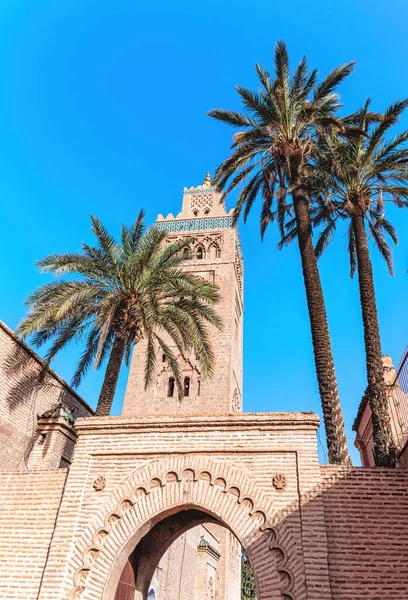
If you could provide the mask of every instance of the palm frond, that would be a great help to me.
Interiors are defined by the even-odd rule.
[[[234,111],[230,111],[219,109],[213,109],[208,111],[207,115],[215,119],[226,123],[235,127],[256,127],[258,123],[248,116],[238,112]]]
[[[317,242],[315,248],[315,253],[317,258],[320,258],[324,251],[330,243],[333,237],[336,227],[335,221],[331,219],[323,230],[320,234]]]
[[[321,101],[332,93],[344,79],[350,75],[353,71],[356,63],[355,61],[351,61],[341,66],[337,67],[331,71],[321,83],[316,86],[313,99],[315,103]]]
[[[387,265],[389,272],[392,277],[393,274],[393,261],[392,254],[391,250],[384,237],[381,228],[377,224],[373,224],[370,220],[367,220],[369,228],[370,233],[381,255],[384,259]]]
[[[121,339],[124,359],[129,361],[132,348],[142,337],[148,341],[145,359],[145,385],[151,385],[155,377],[157,344],[166,349],[166,355],[171,363],[181,393],[180,375],[176,357],[157,333],[165,331],[176,345],[180,354],[194,352],[203,375],[211,375],[214,361],[207,325],[221,329],[223,323],[213,307],[221,300],[217,286],[184,270],[185,258],[182,251],[192,242],[190,238],[174,241],[167,240],[167,234],[156,226],[144,230],[144,214],[142,210],[131,227],[123,225],[119,243],[114,238],[96,217],[92,217],[92,227],[98,241],[95,247],[82,243],[82,252],[77,254],[49,255],[37,263],[40,269],[62,276],[75,274],[77,279],[62,279],[45,284],[33,292],[27,300],[29,312],[18,328],[21,335],[30,337],[37,347],[50,343],[45,358],[50,362],[69,342],[86,342],[73,376],[73,385],[79,385],[93,363],[95,368],[99,368],[113,348],[114,340]],[[115,368],[115,378],[119,373],[118,367],[109,361],[108,368]]]

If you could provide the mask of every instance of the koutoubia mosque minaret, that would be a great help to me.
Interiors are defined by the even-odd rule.
[[[220,193],[213,187],[208,173],[203,184],[196,187],[184,188],[182,210],[175,218],[171,213],[165,218],[159,214],[156,224],[168,233],[168,239],[172,241],[185,237],[191,239],[189,259],[185,261],[185,269],[218,285],[222,299],[216,310],[223,320],[223,331],[211,328],[212,345],[215,356],[214,373],[212,378],[203,379],[197,362],[193,356],[185,357],[179,356],[180,369],[183,385],[183,396],[181,400],[178,396],[171,370],[163,353],[158,351],[156,382],[145,391],[143,381],[145,343],[141,340],[134,349],[123,409],[123,415],[212,415],[229,414],[242,411],[242,349],[243,327],[243,263],[238,231],[233,224],[232,211],[227,212]]]

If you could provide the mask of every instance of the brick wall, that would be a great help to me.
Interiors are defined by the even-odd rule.
[[[0,600],[36,600],[54,529],[57,514],[67,474],[66,470],[61,469],[56,471],[3,473],[0,479]]]
[[[40,381],[39,376],[44,366],[43,361],[4,324],[0,320],[0,470],[26,469],[28,464],[32,446],[36,441],[35,433],[37,424],[37,416],[44,413],[60,403],[77,417],[90,416],[94,411],[51,369],[47,368],[45,377]]]
[[[328,542],[330,578],[333,600],[406,600],[408,596],[408,472],[400,470],[331,467],[322,466],[323,502]]]

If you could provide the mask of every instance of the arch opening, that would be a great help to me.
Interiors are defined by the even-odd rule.
[[[175,383],[175,379],[174,377],[170,377],[168,381],[167,392],[167,397],[173,397],[174,395]]]
[[[148,594],[148,600],[157,600],[157,597],[155,589],[152,587],[151,587]]]
[[[174,515],[181,519],[192,514],[185,511],[201,511],[199,524],[190,518],[181,526],[176,527],[176,537],[198,524],[211,528],[211,520],[227,529],[245,549],[253,569],[258,600],[305,600],[307,596],[303,569],[293,562],[293,524],[274,515],[273,499],[257,487],[245,471],[226,461],[214,460],[210,458],[172,456],[167,459],[149,463],[133,473],[123,484],[112,492],[89,532],[89,544],[85,550],[78,548],[75,560],[77,565],[74,573],[71,600],[113,600],[125,565],[139,544],[152,531],[155,526]],[[145,600],[150,589],[146,582],[145,595],[138,591],[137,600]],[[150,564],[158,564],[160,557],[156,551],[156,561],[152,560]],[[205,543],[203,553],[212,551]],[[162,540],[159,547],[162,553],[165,546]]]
[[[161,519],[140,539],[129,555],[124,567],[113,600],[179,600],[197,600],[218,599],[241,600],[241,583],[242,553],[241,544],[231,530],[216,517],[201,509],[184,507],[180,510]]]

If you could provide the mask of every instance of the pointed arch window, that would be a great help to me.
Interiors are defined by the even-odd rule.
[[[208,250],[209,258],[219,258],[221,255],[219,247],[216,244],[212,243],[209,248]]]
[[[168,382],[167,397],[173,397],[174,395],[175,381],[174,377],[170,377]]]
[[[198,260],[200,260],[204,258],[204,254],[203,249],[201,246],[197,249],[197,253],[196,255]]]
[[[183,394],[186,398],[187,397],[189,396],[190,388],[190,379],[189,377],[185,377],[184,379]]]

